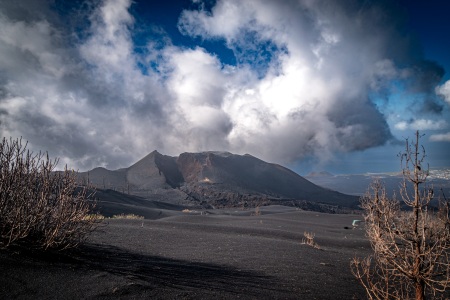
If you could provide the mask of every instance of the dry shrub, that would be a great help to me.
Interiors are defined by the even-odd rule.
[[[92,221],[90,220],[101,221],[106,219],[106,217],[98,213],[94,214],[87,214],[84,218],[83,216],[83,220]]]
[[[255,209],[254,213],[251,215],[255,216],[259,216],[261,215],[261,211],[260,206],[256,206]]]
[[[315,234],[311,232],[306,232],[305,230],[304,235],[304,239],[302,240],[302,244],[305,244],[317,249],[320,249],[320,247],[314,240]]]
[[[28,144],[22,144],[22,139],[10,140],[3,138],[0,147],[0,248],[5,248],[15,243],[24,243],[30,246],[45,249],[52,248],[63,249],[75,247],[86,238],[95,227],[97,219],[87,217],[94,206],[94,202],[88,199],[88,188],[78,186],[75,172],[67,170],[60,172],[54,172],[58,159],[50,160],[47,154],[35,154],[25,149]]]
[[[381,182],[375,180],[366,196],[362,198],[361,205],[365,212],[366,233],[371,243],[373,254],[365,259],[355,258],[352,262],[352,272],[364,287],[369,299],[423,299],[428,298],[437,299],[446,297],[445,293],[450,284],[450,234],[449,230],[450,218],[448,202],[444,198],[437,212],[432,211],[429,205],[433,197],[433,191],[430,187],[418,188],[427,181],[428,170],[424,170],[423,163],[425,156],[425,149],[419,147],[419,135],[417,131],[415,143],[409,144],[407,139],[406,150],[401,156],[404,167],[403,173],[405,180],[400,190],[400,194],[403,202],[409,209],[401,210],[399,201],[387,197],[384,186]],[[409,182],[411,189],[406,188]]]
[[[137,215],[133,214],[122,214],[124,213],[117,215],[113,215],[112,219],[136,219],[141,220],[145,218],[142,216]]]

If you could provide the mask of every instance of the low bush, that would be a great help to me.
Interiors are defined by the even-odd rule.
[[[302,240],[302,244],[305,244],[317,249],[320,249],[320,247],[314,240],[315,234],[311,232],[306,232],[305,230],[304,235],[304,239]]]
[[[0,248],[5,248],[15,243],[24,243],[30,246],[45,249],[53,248],[64,249],[75,247],[86,238],[89,233],[93,230],[98,222],[96,218],[88,217],[95,205],[88,195],[89,189],[85,186],[78,186],[76,178],[76,173],[66,169],[60,172],[55,171],[58,160],[50,160],[47,154],[39,153],[35,154],[26,149],[27,143],[23,144],[21,139],[8,139],[3,138],[0,144]]]
[[[112,219],[137,219],[141,220],[145,218],[142,216],[137,215],[133,214],[122,214],[124,213],[117,215],[113,215]]]

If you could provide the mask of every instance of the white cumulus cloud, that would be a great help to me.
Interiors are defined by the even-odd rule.
[[[412,121],[406,122],[408,121],[402,121],[395,124],[395,128],[399,130],[406,130],[410,129],[415,130],[437,130],[444,129],[448,127],[448,123],[444,120],[440,120],[434,121],[436,120],[422,119],[417,119]]]
[[[450,79],[443,84],[437,87],[436,88],[436,93],[440,95],[444,98],[444,100],[450,104]]]
[[[450,132],[442,134],[434,134],[430,136],[430,141],[439,142],[450,142]]]
[[[0,131],[3,136],[23,137],[30,141],[30,148],[49,150],[51,155],[60,157],[62,162],[83,170],[101,165],[112,169],[127,166],[155,149],[170,155],[177,155],[183,151],[226,150],[239,153],[250,153],[270,161],[285,163],[308,157],[326,160],[338,152],[358,151],[385,144],[393,138],[384,114],[369,95],[389,93],[391,80],[413,79],[421,74],[428,79],[434,71],[434,64],[421,67],[424,72],[413,72],[415,66],[397,67],[399,58],[413,59],[407,43],[395,29],[395,21],[383,7],[376,4],[362,5],[357,1],[322,1],[218,0],[209,12],[197,0],[198,10],[184,10],[180,16],[178,26],[187,39],[196,37],[213,42],[222,40],[235,57],[236,65],[225,65],[219,56],[198,45],[190,47],[174,46],[162,32],[159,40],[151,38],[136,52],[135,33],[142,30],[130,10],[132,0],[113,0],[93,1],[79,9],[88,9],[72,16],[81,28],[64,23],[66,18],[50,10],[52,1],[23,0],[24,6],[10,1],[0,12]],[[397,124],[396,128],[441,129],[448,127],[446,121],[420,120]],[[422,92],[435,82],[421,80]],[[448,95],[447,83],[438,89],[439,94]],[[391,49],[406,49],[401,54]]]

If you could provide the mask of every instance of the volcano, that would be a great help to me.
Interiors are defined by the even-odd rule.
[[[357,197],[344,194],[317,186],[291,170],[280,165],[266,162],[249,154],[238,155],[227,152],[210,151],[197,153],[183,153],[176,157],[169,156],[153,151],[130,167],[112,171],[102,168],[96,168],[90,171],[78,174],[80,182],[92,184],[98,189],[110,189],[123,193],[142,197],[147,199],[171,203],[212,208],[235,207],[252,207],[273,204],[296,206],[306,209],[325,211],[343,208],[356,209],[359,203]]]

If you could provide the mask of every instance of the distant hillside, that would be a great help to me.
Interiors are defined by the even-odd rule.
[[[385,174],[381,173],[373,173],[371,174],[353,174],[329,176],[312,176],[309,175],[305,177],[315,184],[326,188],[338,191],[342,193],[359,196],[363,196],[367,191],[374,180],[380,180],[385,186],[387,195],[392,198],[395,194],[399,197],[399,190],[403,181],[403,177],[401,173],[389,173]],[[450,180],[444,176],[440,176],[441,170],[431,170],[430,175],[427,180],[427,186],[433,188],[435,192],[435,197],[439,197],[443,191],[444,195],[450,195]],[[424,184],[421,188],[425,188]],[[443,173],[447,170],[443,170],[442,173]]]
[[[176,204],[213,208],[230,207],[252,207],[261,205],[278,204],[300,207],[306,209],[325,211],[337,211],[343,208],[357,208],[358,202],[358,197],[347,195],[317,186],[289,169],[276,164],[268,163],[250,155],[237,155],[226,152],[218,152],[184,153],[177,157],[166,156],[154,151],[130,167],[113,171],[100,168],[78,174],[80,182],[88,182],[100,189],[108,189],[157,201]]]
[[[163,202],[145,199],[134,195],[130,195],[111,190],[103,190],[101,189],[96,191],[95,195],[95,199],[97,199],[97,204],[95,210],[106,217],[113,217],[114,215],[127,214],[133,214],[142,216],[148,219],[157,219],[179,214],[185,207],[179,205]]]
[[[175,157],[166,156],[161,154],[156,151],[154,151],[145,157],[131,166],[130,167],[112,171],[101,168],[96,168],[90,171],[79,173],[78,176],[80,182],[88,182],[98,188],[104,190],[108,189],[126,194],[136,195],[158,201],[176,204],[181,204],[188,196],[177,188],[185,182],[179,170]]]

